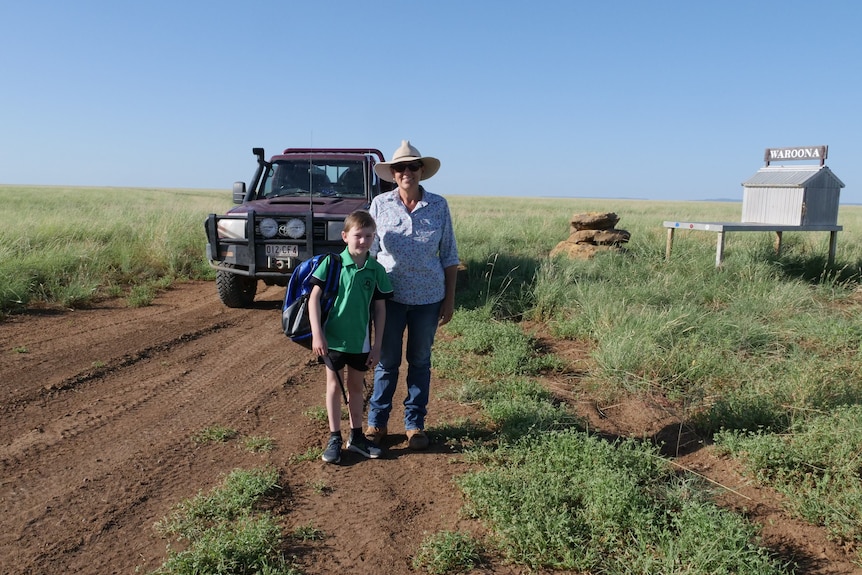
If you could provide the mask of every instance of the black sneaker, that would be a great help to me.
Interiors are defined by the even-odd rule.
[[[362,455],[367,458],[377,459],[381,457],[382,453],[381,449],[362,435],[356,436],[358,437],[350,438],[347,443],[347,448],[348,450]]]
[[[323,452],[322,457],[322,461],[329,463],[338,463],[341,457],[342,443],[342,438],[339,436],[330,436],[329,442]]]

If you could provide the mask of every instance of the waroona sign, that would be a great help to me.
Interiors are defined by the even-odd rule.
[[[822,166],[827,156],[828,146],[798,147],[770,148],[765,149],[764,159],[767,165],[774,161],[818,160]]]

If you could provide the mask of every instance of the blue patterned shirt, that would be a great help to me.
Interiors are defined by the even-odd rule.
[[[422,198],[411,213],[401,200],[398,190],[381,194],[373,199],[369,211],[376,223],[377,235],[370,252],[387,271],[394,291],[393,301],[408,305],[421,305],[435,303],[445,299],[445,281],[444,268],[457,265],[459,261],[456,242],[448,204],[444,197],[422,190]]]

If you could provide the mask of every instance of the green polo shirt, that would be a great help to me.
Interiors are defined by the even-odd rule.
[[[342,262],[339,290],[332,309],[329,314],[325,328],[325,335],[329,348],[344,353],[367,353],[371,347],[369,328],[371,317],[371,304],[374,300],[392,298],[393,292],[386,270],[375,259],[369,256],[361,268],[355,264],[346,247],[340,255]],[[312,275],[321,282],[325,280],[330,259],[325,259]]]

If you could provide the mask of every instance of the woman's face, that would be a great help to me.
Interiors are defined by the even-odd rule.
[[[392,166],[392,171],[395,181],[399,188],[407,190],[413,189],[418,187],[424,169],[421,162],[417,160],[410,162],[400,162]]]

